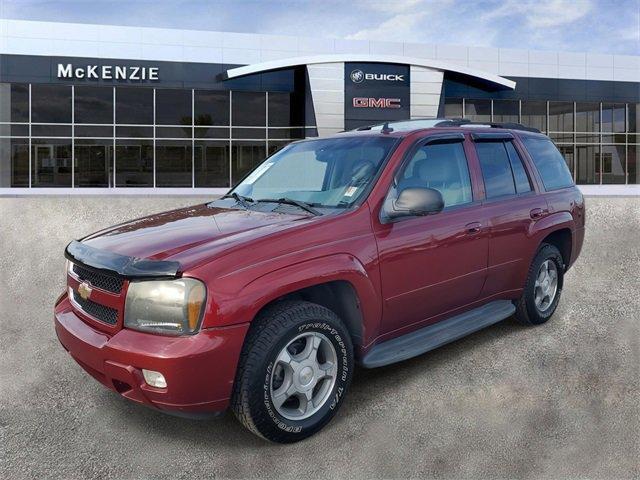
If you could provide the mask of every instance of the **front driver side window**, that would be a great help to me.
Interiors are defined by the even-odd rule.
[[[461,142],[450,143],[428,144],[419,148],[405,167],[399,178],[397,190],[399,193],[406,188],[419,187],[427,187],[440,191],[444,201],[445,208],[453,206],[472,202],[472,191],[470,177],[466,158],[463,146]]]

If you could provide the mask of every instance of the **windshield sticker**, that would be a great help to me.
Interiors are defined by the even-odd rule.
[[[275,162],[267,162],[259,167],[246,178],[242,183],[247,184],[252,184],[262,176]]]
[[[358,188],[359,187],[354,186],[350,186],[346,191],[344,194],[345,197],[351,197],[357,192]]]

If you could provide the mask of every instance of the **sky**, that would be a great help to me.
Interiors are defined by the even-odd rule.
[[[640,55],[640,0],[317,0],[30,0],[0,0],[0,18],[175,28],[357,39],[365,39],[498,47]]]

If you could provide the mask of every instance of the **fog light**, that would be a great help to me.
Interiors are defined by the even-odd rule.
[[[147,384],[153,387],[160,388],[166,388],[167,384],[164,376],[159,372],[148,370],[142,369],[143,376]]]

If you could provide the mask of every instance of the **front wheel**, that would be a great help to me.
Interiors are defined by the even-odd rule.
[[[266,439],[281,443],[289,443],[301,440],[315,433],[325,426],[336,413],[344,398],[351,381],[354,366],[353,349],[349,333],[335,313],[319,305],[302,301],[286,301],[269,308],[256,319],[250,330],[241,355],[232,402],[232,409],[240,421],[252,432]]]
[[[515,316],[518,321],[526,325],[535,325],[544,323],[552,316],[556,309],[560,298],[563,283],[564,265],[562,255],[556,247],[550,244],[542,244],[531,265],[525,287],[522,295],[516,304],[516,312]]]

